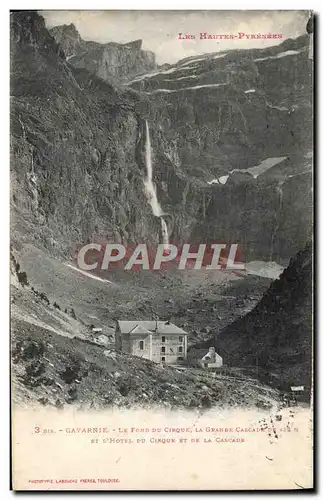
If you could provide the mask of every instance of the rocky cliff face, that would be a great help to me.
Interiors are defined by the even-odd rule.
[[[71,252],[75,244],[84,242],[94,234],[99,234],[113,241],[132,241],[158,238],[159,223],[155,221],[143,192],[142,173],[136,161],[136,148],[141,120],[146,105],[131,91],[122,92],[83,69],[72,69],[67,65],[64,55],[46,29],[42,18],[35,13],[12,13],[11,37],[12,63],[11,96],[11,174],[13,217],[13,239],[18,231],[17,239],[35,240],[53,251]]]
[[[189,238],[195,240],[240,241],[246,259],[258,258],[283,260],[289,257],[305,244],[309,236],[311,215],[311,166],[312,128],[311,95],[312,63],[308,56],[308,39],[306,35],[294,40],[287,40],[278,46],[259,50],[237,50],[186,59],[164,70],[138,77],[129,83],[133,88],[147,93],[155,126],[153,130],[153,144],[162,205],[173,214],[174,223],[173,239]]]
[[[55,28],[49,33],[42,18],[34,12],[16,12],[11,15],[11,44],[12,56],[11,100],[13,237],[35,240],[50,249],[70,253],[74,246],[99,236],[124,243],[160,241],[160,223],[152,214],[143,191],[145,131],[145,119],[150,125],[155,181],[159,200],[166,215],[171,240],[175,242],[220,241],[239,243],[246,259],[287,259],[305,243],[311,230],[311,61],[307,58],[308,42],[305,36],[268,49],[232,51],[187,59],[176,64],[133,79],[134,72],[144,71],[144,67],[137,64],[141,57],[150,71],[155,61],[146,57],[137,42],[128,47],[117,44],[98,44],[82,41],[73,26]],[[127,88],[121,89],[116,81],[131,80]],[[107,82],[111,74],[114,84]]]
[[[110,43],[102,44],[90,41],[85,41],[81,39],[80,35],[73,24],[54,27],[48,31],[53,36],[64,52],[70,64],[78,68],[84,68],[101,78],[108,81],[126,81],[130,78],[142,73],[156,69],[155,55],[152,52],[141,50],[142,40],[136,40],[126,44]]]

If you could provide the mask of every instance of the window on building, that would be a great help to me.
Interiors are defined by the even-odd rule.
[[[140,341],[139,342],[139,348],[140,350],[144,350],[144,341],[142,340]]]
[[[183,347],[181,346],[179,346],[178,351],[180,353],[184,352],[183,351]]]
[[[165,358],[164,355],[161,359],[162,362],[165,362]]]
[[[164,342],[165,344],[166,339],[165,335],[164,337],[163,335],[161,340],[163,344]]]
[[[182,343],[183,341],[183,336],[179,336],[179,342]]]
[[[164,353],[165,353],[165,346],[162,346],[161,348],[161,352]]]
[[[183,361],[184,358],[181,356],[180,355],[177,359],[179,360],[177,361]]]

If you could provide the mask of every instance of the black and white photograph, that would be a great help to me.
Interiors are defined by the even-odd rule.
[[[10,12],[10,332],[12,422],[12,470],[14,490],[293,490],[313,488],[313,260],[313,123],[314,13],[308,10],[197,10],[193,11],[149,10],[16,10]],[[130,463],[146,464],[135,473]]]

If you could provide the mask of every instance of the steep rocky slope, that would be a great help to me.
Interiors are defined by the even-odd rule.
[[[74,24],[53,27],[49,32],[53,36],[64,52],[69,62],[75,67],[80,68],[84,68],[104,79],[110,81],[116,79],[120,81],[126,81],[141,73],[156,69],[155,55],[151,52],[142,50],[142,40],[136,40],[125,44],[111,43],[102,44],[95,42],[82,40]]]
[[[312,328],[313,324],[312,311],[312,248],[310,243],[291,260],[289,265],[280,276],[278,280],[274,281],[253,310],[224,328],[217,339],[211,338],[206,346],[216,345],[220,353],[224,356],[225,362],[230,365],[243,367],[244,366],[256,365],[268,371],[274,371],[278,377],[278,381],[284,389],[289,389],[290,385],[304,385],[308,396],[311,385],[312,359]]]

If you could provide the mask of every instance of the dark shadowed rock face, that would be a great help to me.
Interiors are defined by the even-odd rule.
[[[111,43],[107,43],[103,44],[95,42],[82,40],[74,24],[53,27],[49,31],[64,52],[70,64],[78,68],[84,68],[95,74],[104,80],[113,81],[114,78],[120,81],[125,81],[142,73],[156,69],[155,57],[154,53],[147,51],[141,50],[142,40],[136,40],[125,44]]]
[[[136,149],[142,114],[147,106],[131,91],[122,92],[85,70],[70,68],[54,39],[49,35],[42,18],[35,13],[17,13],[11,15],[12,29],[11,130],[12,235],[14,239],[32,241],[45,246],[51,251],[63,251],[68,256],[79,243],[84,243],[96,234],[113,241],[158,241],[160,224],[152,215],[143,192],[143,174],[136,160]]]
[[[308,393],[311,383],[311,376],[312,322],[312,249],[311,244],[307,244],[303,251],[298,252],[280,276],[278,280],[274,281],[262,299],[252,311],[232,323],[223,330],[216,342],[217,347],[227,364],[231,365],[242,366],[258,365],[262,368],[269,371],[281,372],[281,382],[288,390],[290,385],[305,385]],[[205,344],[205,348],[214,344],[214,338]]]
[[[154,57],[141,50],[138,41],[125,45],[84,42],[73,25],[54,28],[49,33],[42,18],[36,12],[12,12],[11,45],[12,56],[11,99],[11,131],[13,223],[22,238],[35,240],[49,248],[70,253],[76,245],[98,237],[125,243],[160,241],[160,223],[152,214],[143,190],[145,133],[145,118],[149,123],[153,154],[154,178],[161,206],[166,213],[171,239],[174,243],[223,241],[239,243],[242,255],[248,260],[272,258],[281,261],[290,258],[309,238],[311,215],[311,159],[308,153],[312,148],[311,97],[311,62],[308,58],[307,35],[271,48],[229,52],[185,59],[176,65],[155,69]],[[279,163],[256,175],[252,168],[273,157],[280,157]],[[121,89],[115,81],[132,80],[128,87]],[[134,78],[133,74],[150,70],[149,74]]]
[[[64,52],[67,58],[80,52],[85,50],[85,42],[81,38],[74,24],[72,23],[69,25],[65,25],[54,27],[48,31],[60,46]]]

